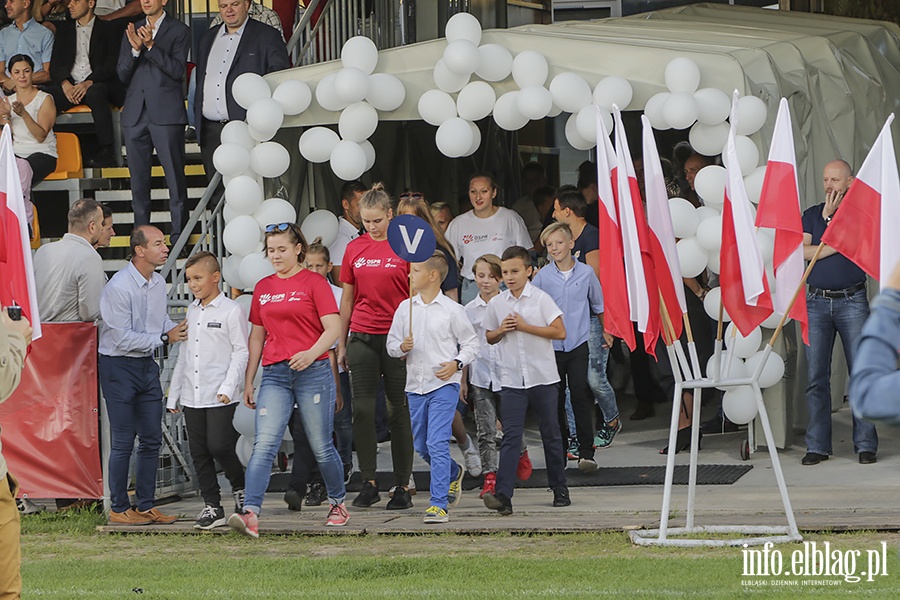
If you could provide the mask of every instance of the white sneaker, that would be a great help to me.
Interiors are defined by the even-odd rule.
[[[479,477],[483,471],[479,453],[477,448],[471,437],[467,435],[468,446],[463,452],[463,456],[465,469],[472,477]]]

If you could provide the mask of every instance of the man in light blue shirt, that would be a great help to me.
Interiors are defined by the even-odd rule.
[[[7,0],[6,5],[8,16],[12,21],[11,25],[0,30],[0,83],[7,92],[14,91],[15,83],[7,73],[7,61],[17,54],[25,54],[32,58],[34,65],[33,83],[36,85],[50,82],[49,69],[53,46],[54,37],[50,30],[35,21],[31,16],[32,0]]]
[[[115,274],[103,290],[100,301],[101,323],[99,345],[99,374],[110,424],[111,444],[108,472],[111,506],[109,520],[110,524],[133,525],[174,522],[176,517],[165,515],[154,508],[154,496],[158,458],[162,440],[161,421],[163,410],[163,395],[159,379],[159,369],[153,357],[155,348],[187,339],[186,321],[176,324],[168,318],[165,280],[154,270],[166,263],[168,252],[163,233],[155,227],[145,225],[135,228],[131,235],[132,258],[128,265]],[[132,508],[127,493],[129,464],[136,435],[139,440],[135,470],[137,509]]]

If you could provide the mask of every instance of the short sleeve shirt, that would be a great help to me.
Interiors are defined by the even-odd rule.
[[[18,54],[25,54],[31,57],[35,63],[34,72],[43,71],[43,64],[51,61],[54,37],[50,30],[33,19],[29,19],[21,31],[14,22],[0,31],[0,61],[8,63],[9,59]],[[7,72],[10,65],[6,64]]]
[[[409,297],[409,263],[396,256],[387,240],[373,241],[368,233],[352,241],[347,247],[340,273],[341,282],[354,285],[353,309],[349,331],[368,334],[381,335],[389,333],[395,311],[401,302]]]
[[[580,262],[586,263],[586,255],[592,251],[599,251],[599,232],[598,228],[591,224],[587,223],[578,238],[574,240],[575,244],[572,251],[573,257]]]
[[[838,253],[819,259],[813,267],[808,278],[808,284],[813,287],[826,290],[842,290],[866,281],[866,274],[862,269],[843,255]],[[802,216],[803,232],[812,236],[812,245],[819,245],[826,228],[826,224],[822,215],[824,203],[810,207],[805,210]]]
[[[471,270],[477,258],[485,254],[494,254],[500,257],[508,247],[519,245],[526,248],[531,248],[533,243],[524,222],[520,216],[511,210],[503,207],[498,207],[497,213],[487,218],[480,218],[470,211],[456,217],[450,224],[446,233],[447,240],[453,247],[463,266],[463,277],[474,281],[474,275]]]

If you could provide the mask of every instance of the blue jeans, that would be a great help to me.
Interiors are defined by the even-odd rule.
[[[342,504],[345,494],[345,487],[341,460],[332,442],[333,422],[336,397],[336,388],[329,360],[318,360],[302,371],[291,370],[287,360],[264,367],[256,408],[256,434],[252,455],[247,467],[244,507],[258,514],[270,479],[273,461],[279,448],[295,403],[311,448],[323,477],[329,499],[332,504]]]
[[[475,298],[479,293],[479,289],[476,283],[473,279],[469,279],[465,277],[462,277],[461,285],[459,289],[460,303],[464,306],[469,302],[475,299]]]
[[[454,383],[445,385],[426,394],[407,393],[410,411],[414,448],[429,465],[431,470],[430,491],[431,495],[430,504],[447,510],[448,496],[450,481],[458,477],[460,466],[450,458],[449,444],[452,423],[459,395],[459,384]]]
[[[601,410],[606,423],[610,423],[620,416],[615,393],[607,378],[607,364],[609,353],[609,348],[604,347],[603,328],[598,317],[592,315],[588,343],[590,359],[588,374],[588,383]]]
[[[808,452],[825,455],[832,455],[831,387],[830,383],[832,354],[836,333],[840,335],[849,371],[852,372],[855,346],[869,313],[866,290],[862,289],[846,298],[830,299],[808,293],[807,302],[809,321],[809,344],[807,348],[808,382],[806,393],[809,417],[805,440]],[[853,417],[853,440],[855,453],[877,451],[878,440],[874,424]]]

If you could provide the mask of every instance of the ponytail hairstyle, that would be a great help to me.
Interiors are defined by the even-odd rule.
[[[323,256],[326,263],[330,263],[331,261],[329,248],[323,244],[321,237],[316,237],[306,250],[306,255],[307,259],[311,255]]]
[[[360,208],[373,209],[379,209],[389,215],[392,211],[393,204],[390,196],[385,190],[383,182],[377,182],[360,198]]]

